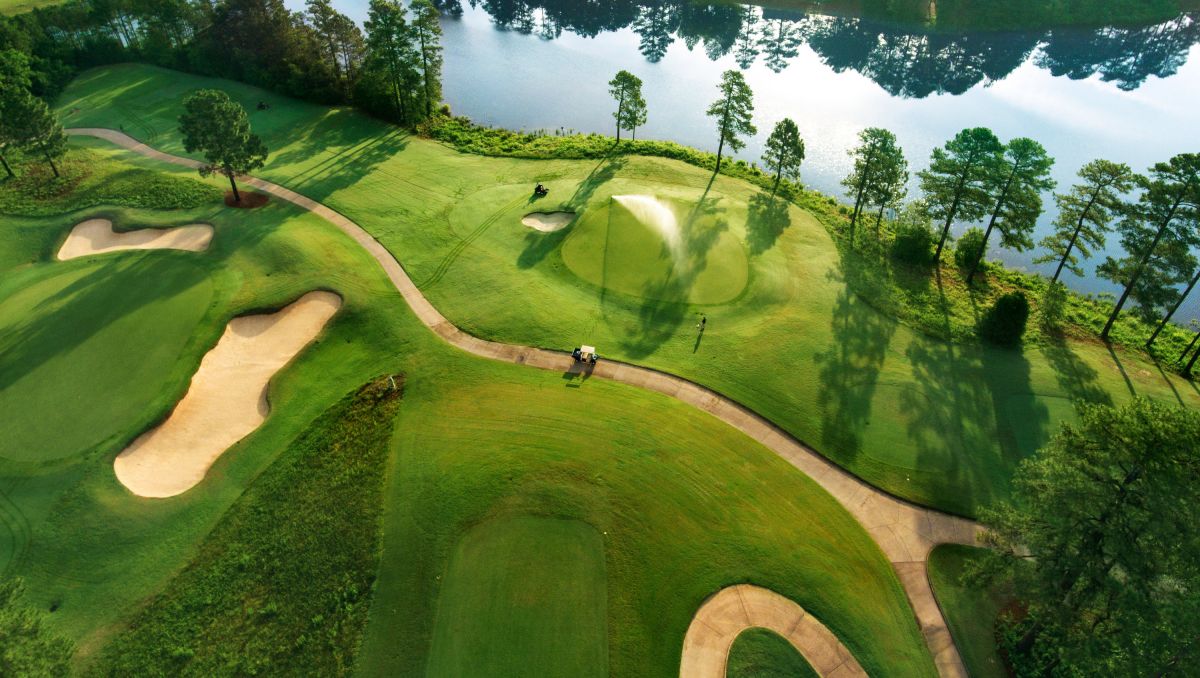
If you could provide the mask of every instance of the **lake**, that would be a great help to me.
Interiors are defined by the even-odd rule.
[[[930,151],[964,127],[990,126],[1003,140],[1024,135],[1040,141],[1057,161],[1054,174],[1062,189],[1072,184],[1079,167],[1097,157],[1128,163],[1138,171],[1180,152],[1200,151],[1200,58],[1200,16],[1185,14],[1153,26],[1006,32],[934,30],[921,26],[728,4],[552,0],[544,5],[508,0],[466,4],[442,0],[445,54],[444,93],[453,111],[485,124],[525,130],[614,131],[606,82],[621,68],[642,77],[650,118],[637,137],[667,139],[715,152],[716,137],[712,121],[704,115],[722,70],[741,69],[755,94],[755,120],[760,132],[737,157],[756,162],[773,122],[787,115],[797,122],[808,146],[802,181],[818,190],[842,196],[840,181],[851,165],[846,154],[861,129],[875,125],[895,132],[914,172],[925,167]],[[1048,266],[1031,264],[1036,253],[995,252],[1009,266],[1045,271]],[[366,0],[335,0],[334,5],[361,23],[366,17]],[[1112,284],[1090,276],[1067,281],[1085,292],[1114,291]],[[1048,230],[1055,209],[1049,194],[1037,240]],[[1196,302],[1180,320],[1187,321],[1200,307]]]

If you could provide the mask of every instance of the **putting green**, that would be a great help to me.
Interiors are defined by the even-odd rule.
[[[596,286],[642,299],[699,304],[721,304],[735,299],[745,289],[748,277],[748,261],[744,247],[721,212],[712,208],[713,199],[706,199],[703,206],[644,194],[613,196],[586,212],[562,245],[562,258],[573,273]]]
[[[583,521],[524,516],[497,518],[472,528],[461,540],[452,555],[439,600],[427,676],[515,676],[578,677],[607,675],[607,607],[603,540],[598,531]]]

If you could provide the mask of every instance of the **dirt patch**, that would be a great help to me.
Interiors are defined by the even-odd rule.
[[[209,245],[213,235],[213,226],[206,224],[195,224],[172,228],[150,228],[119,232],[113,230],[111,221],[107,219],[90,219],[79,223],[70,232],[57,254],[58,260],[67,260],[89,255],[124,250],[169,249],[193,251],[204,251]]]
[[[319,291],[309,293],[276,313],[241,316],[231,321],[216,346],[204,356],[186,394],[166,420],[137,438],[114,459],[114,470],[118,480],[135,494],[145,497],[169,497],[183,493],[203,480],[209,468],[227,449],[255,430],[265,419],[270,409],[267,394],[270,379],[316,337],[342,304],[341,297],[331,292]]]
[[[576,216],[574,212],[562,211],[554,212],[536,212],[525,215],[522,219],[522,223],[527,227],[543,232],[554,232],[562,230],[574,220]]]
[[[224,197],[225,206],[236,208],[247,209],[257,208],[266,205],[269,201],[269,196],[263,193],[243,191],[240,191],[241,198],[240,202],[236,201],[232,191],[225,192]]]

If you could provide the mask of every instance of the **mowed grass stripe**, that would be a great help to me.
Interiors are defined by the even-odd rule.
[[[602,678],[607,675],[607,608],[603,541],[599,532],[584,522],[531,516],[511,516],[491,519],[466,532],[455,549],[441,585],[427,675],[431,678],[471,677],[484,678],[515,678],[521,676],[542,676],[546,678]]]

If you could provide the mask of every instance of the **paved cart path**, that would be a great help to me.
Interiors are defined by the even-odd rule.
[[[926,576],[925,562],[932,547],[942,543],[975,544],[981,527],[972,521],[908,503],[879,490],[841,469],[761,416],[714,391],[671,374],[606,358],[591,370],[591,375],[659,392],[702,409],[763,444],[820,484],[862,523],[895,568],[941,676],[966,678],[967,674]],[[239,181],[323,217],[361,245],[378,263],[419,319],[445,341],[474,355],[564,373],[577,368],[569,353],[487,341],[464,332],[447,320],[424,296],[392,253],[352,220],[322,204],[282,186],[248,175]],[[68,128],[68,134],[97,137],[156,160],[194,168],[202,166],[202,162],[158,151],[121,132],[104,128]],[[689,665],[686,655],[682,665]]]

